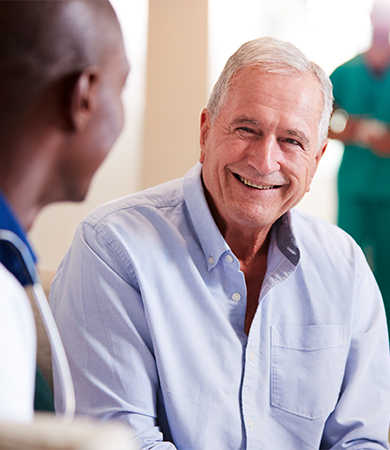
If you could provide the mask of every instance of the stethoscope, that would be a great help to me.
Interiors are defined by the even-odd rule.
[[[58,370],[61,388],[64,401],[64,411],[61,418],[70,422],[73,420],[75,413],[75,394],[69,366],[68,362],[61,338],[41,283],[31,254],[27,246],[14,232],[4,229],[0,229],[0,241],[3,241],[18,259],[28,281],[27,286],[31,286],[31,292],[39,311],[47,333],[51,346],[53,357]]]

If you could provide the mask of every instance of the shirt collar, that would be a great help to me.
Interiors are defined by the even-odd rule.
[[[300,258],[300,251],[297,245],[293,232],[292,220],[292,216],[291,211],[289,211],[283,215],[275,222],[274,226],[276,234],[276,239],[277,245],[279,249],[286,258],[295,266],[297,266]]]
[[[199,163],[185,175],[183,187],[184,193],[184,198],[194,227],[206,259],[206,263],[209,271],[217,265],[219,260],[223,254],[230,249],[220,232],[211,214],[205,195],[201,179],[201,173],[202,165]]]
[[[28,241],[25,231],[21,225],[7,200],[0,190],[0,229],[5,229],[14,232],[26,245],[31,254],[32,258],[36,263],[36,257]],[[12,251],[4,243],[0,243],[0,261],[19,281],[22,285],[26,285],[28,281],[27,280],[24,269],[21,264],[20,261]]]
[[[205,256],[207,265],[209,270],[213,269],[218,263],[222,255],[230,249],[220,232],[211,214],[205,195],[201,179],[201,175],[202,165],[199,163],[187,173],[184,178],[184,197],[191,219]],[[274,225],[277,246],[285,257],[295,266],[299,263],[300,253],[293,234],[291,213],[289,212],[278,219]]]

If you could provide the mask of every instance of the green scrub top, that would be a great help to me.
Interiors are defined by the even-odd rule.
[[[348,112],[349,115],[359,115],[372,119],[376,119],[390,124],[390,67],[378,77],[364,63],[363,55],[359,55],[335,69],[331,77],[334,89],[335,104]],[[363,198],[390,199],[390,158],[374,155],[369,149],[354,145],[346,145],[339,172],[338,185],[340,195],[346,194]]]

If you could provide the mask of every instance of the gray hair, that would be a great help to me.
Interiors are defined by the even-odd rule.
[[[269,37],[262,37],[243,44],[228,60],[220,76],[211,93],[207,106],[211,121],[214,122],[218,116],[226,100],[228,92],[234,76],[238,71],[248,66],[256,66],[264,72],[285,75],[301,74],[306,75],[312,74],[317,81],[323,97],[323,106],[319,124],[319,146],[327,138],[330,118],[332,112],[333,106],[332,84],[329,78],[321,67],[307,59],[306,57],[300,50],[290,43]]]

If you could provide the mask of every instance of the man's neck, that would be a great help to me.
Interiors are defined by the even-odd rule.
[[[235,230],[225,229],[224,238],[240,262],[240,268],[244,275],[247,289],[247,300],[244,331],[248,335],[250,330],[251,324],[257,311],[261,289],[267,269],[268,250],[270,238],[270,231],[254,232],[253,231],[244,233],[244,229],[240,228]]]

